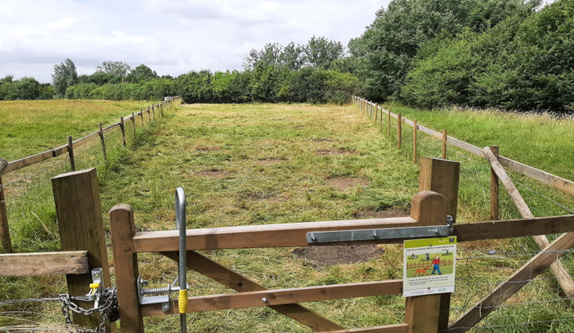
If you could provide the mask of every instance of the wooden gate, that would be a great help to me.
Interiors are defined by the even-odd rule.
[[[189,297],[187,309],[189,313],[217,310],[266,306],[316,331],[325,332],[413,332],[428,333],[447,329],[454,332],[464,332],[477,323],[489,313],[528,283],[525,274],[531,279],[556,261],[561,252],[554,252],[574,247],[574,233],[562,235],[513,274],[509,279],[448,327],[450,299],[450,294],[420,296],[406,298],[405,319],[403,324],[353,329],[346,329],[297,303],[360,297],[398,294],[402,293],[403,280],[392,280],[286,289],[269,290],[253,281],[203,256],[194,251],[250,248],[299,247],[310,246],[305,238],[308,232],[444,225],[448,214],[456,218],[459,164],[455,162],[428,159],[421,167],[420,192],[413,197],[410,217],[298,223],[199,229],[187,229],[187,267],[208,277],[236,291],[232,294]],[[129,205],[122,204],[114,207],[110,212],[110,222],[120,316],[122,332],[144,332],[143,317],[150,316],[177,314],[177,300],[172,301],[171,310],[166,314],[160,304],[140,305],[137,286],[138,270],[137,253],[156,252],[178,261],[179,231],[136,232],[133,211]],[[455,225],[453,235],[458,236],[458,242],[540,235],[574,231],[574,216],[561,216],[507,221],[493,221]],[[404,239],[382,240],[372,239],[351,244],[377,244],[402,243]]]

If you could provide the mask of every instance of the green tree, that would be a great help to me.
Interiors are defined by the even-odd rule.
[[[137,83],[150,81],[154,79],[158,78],[158,76],[156,72],[152,70],[147,66],[143,64],[141,64],[134,69],[128,74],[127,79],[128,82]]]
[[[67,88],[77,83],[78,77],[75,65],[72,60],[68,58],[63,63],[54,65],[54,73],[52,74],[53,84],[54,90],[57,98],[64,98]]]
[[[305,59],[306,63],[308,66],[320,69],[330,69],[333,62],[338,59],[343,57],[344,53],[344,47],[340,42],[329,40],[324,37],[318,37],[313,36],[308,42],[308,44],[304,47]]]
[[[125,78],[132,72],[132,68],[126,63],[119,61],[104,61],[102,64],[96,67],[96,72],[103,73],[117,77]]]
[[[425,44],[442,35],[453,37],[459,34],[467,27],[476,32],[481,32],[495,26],[508,17],[524,12],[532,12],[540,4],[540,0],[392,0],[387,9],[383,8],[376,13],[376,19],[359,39],[351,41],[349,47],[351,53],[357,60],[355,74],[362,78],[361,94],[372,100],[381,101],[398,94],[407,74],[412,67],[413,61],[419,50]]]

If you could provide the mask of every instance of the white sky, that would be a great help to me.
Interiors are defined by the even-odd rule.
[[[57,0],[0,0],[0,78],[12,73],[17,78],[32,76],[41,82],[50,82],[54,65],[68,58],[73,60],[80,74],[91,74],[102,61],[123,61],[134,67],[143,63],[162,75],[168,74],[174,76],[193,70],[206,69],[216,70],[241,69],[244,58],[252,48],[261,49],[267,42],[277,42],[285,45],[292,41],[298,44],[304,44],[314,35],[342,42],[345,47],[350,39],[361,35],[374,20],[376,11],[383,6],[387,6],[390,0],[288,0],[267,1],[245,0]]]

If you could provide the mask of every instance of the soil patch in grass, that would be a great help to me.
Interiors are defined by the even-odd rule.
[[[220,178],[224,177],[228,175],[226,171],[215,169],[211,169],[213,170],[209,170],[195,173],[199,176],[203,177],[216,178]]]
[[[359,178],[332,178],[328,180],[329,184],[334,188],[339,190],[344,191],[354,188],[358,186],[366,187],[370,185],[371,182],[367,180]]]
[[[294,249],[293,254],[299,257],[306,259],[309,265],[317,267],[323,267],[328,265],[347,264],[364,262],[379,256],[384,253],[384,249],[379,248],[375,245],[352,245],[350,246],[338,245],[336,246],[328,246],[316,247],[318,246]]]
[[[306,259],[309,264],[316,267],[323,267],[328,265],[347,264],[364,262],[382,255],[385,251],[383,247],[376,245],[338,245],[334,246],[315,246],[295,249],[292,253],[296,256]],[[406,211],[398,208],[391,208],[386,210],[377,212],[369,211],[363,213],[357,214],[357,218],[383,218],[407,216],[410,214]]]
[[[320,156],[335,155],[352,155],[356,153],[353,151],[348,150],[332,149],[321,149],[316,151],[316,155]]]

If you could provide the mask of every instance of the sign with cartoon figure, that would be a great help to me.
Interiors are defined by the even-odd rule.
[[[404,240],[404,261],[403,284],[403,296],[406,297],[454,292],[455,280],[456,242],[456,237],[435,238],[429,239]]]

